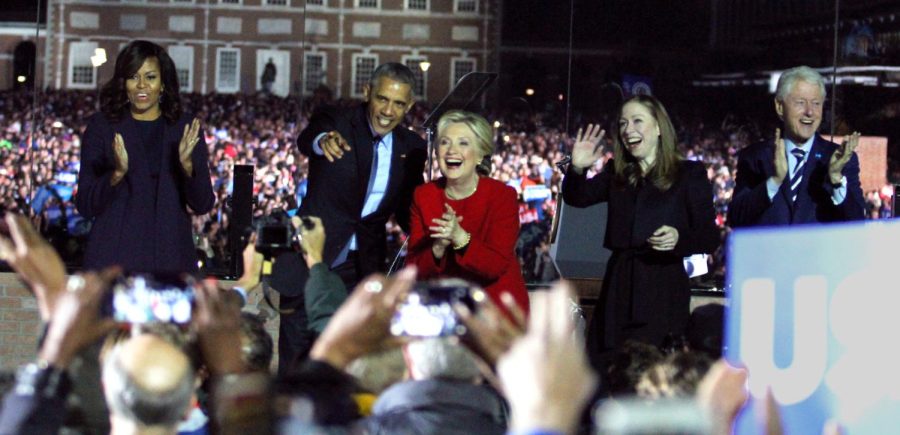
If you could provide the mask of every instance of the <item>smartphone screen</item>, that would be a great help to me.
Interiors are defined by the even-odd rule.
[[[141,275],[135,275],[122,278],[114,284],[110,310],[114,321],[121,323],[168,323],[185,324],[190,322],[194,298],[193,285],[182,278]]]
[[[431,337],[438,337],[464,334],[466,330],[465,326],[461,323],[453,309],[454,303],[459,302],[464,303],[474,310],[474,303],[470,294],[470,286],[464,283],[452,284],[430,282],[432,283],[419,283],[408,296],[406,301],[399,306],[392,319],[390,329],[392,334],[396,336]]]

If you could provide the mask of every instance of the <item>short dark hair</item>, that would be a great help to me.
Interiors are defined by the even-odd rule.
[[[636,392],[635,388],[643,372],[664,358],[663,354],[656,346],[638,341],[627,340],[615,352],[607,369],[608,392],[612,397],[631,395]]]
[[[118,121],[128,114],[129,106],[125,84],[126,80],[137,72],[148,58],[156,58],[159,64],[163,90],[160,96],[160,108],[163,115],[169,123],[174,123],[181,117],[182,109],[177,72],[174,63],[163,47],[147,40],[135,40],[124,47],[117,57],[113,77],[105,83],[101,90],[100,101],[101,110],[110,120]]]
[[[373,73],[369,81],[369,85],[373,88],[378,80],[382,78],[388,78],[408,85],[412,88],[414,88],[416,83],[416,79],[415,75],[410,68],[400,63],[393,62],[389,62],[378,66]]]

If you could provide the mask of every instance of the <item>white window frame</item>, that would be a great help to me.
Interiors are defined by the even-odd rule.
[[[240,91],[241,85],[241,49],[230,47],[220,47],[216,49],[215,76],[215,91],[221,93],[235,93]],[[222,87],[220,74],[221,72],[222,52],[232,52],[236,53],[236,71],[235,84],[233,87],[223,86]]]
[[[193,92],[195,51],[193,46],[183,45],[174,45],[168,47],[168,52],[176,67],[176,76],[178,69],[187,70],[187,78],[184,82],[179,79],[179,87],[182,92]],[[183,55],[185,62],[176,61],[176,58],[182,57]],[[181,55],[177,54],[180,52],[184,54]]]
[[[367,58],[374,59],[373,74],[379,63],[379,57],[377,54],[365,53],[354,53],[352,56],[352,64],[351,87],[350,91],[351,93],[351,97],[358,98],[362,98],[363,96],[362,88],[367,84],[369,80],[368,78],[362,82],[359,90],[355,89],[358,81],[358,59],[363,58]]]
[[[363,0],[354,0],[354,5],[355,9],[372,10],[381,10],[382,4],[381,0],[375,0],[376,2],[376,6],[374,7],[367,7],[369,6],[361,7],[359,3]]]
[[[312,4],[307,0],[306,5],[308,8],[313,9],[321,9],[326,8],[328,7],[327,2],[328,4],[328,0],[319,0],[323,3],[321,4]]]
[[[263,6],[285,7],[289,7],[291,2],[291,0],[263,0]],[[271,2],[274,1],[284,1],[284,4],[274,3]]]
[[[228,0],[218,0],[218,3],[222,5],[233,6],[239,6],[243,4],[243,0],[233,0],[237,2],[233,3]]]
[[[328,69],[327,60],[328,60],[326,52],[313,51],[304,53],[303,66],[302,72],[303,88],[302,90],[304,95],[312,94],[319,85],[327,85],[327,75]],[[309,88],[309,83],[308,76],[309,72],[308,65],[309,65],[308,58],[310,57],[317,57],[321,59],[322,68],[321,71],[321,80],[315,87]]]
[[[146,3],[146,0],[120,0],[124,3]]]
[[[411,69],[414,75],[418,78],[418,74],[421,74],[422,84],[422,93],[416,93],[415,87],[413,87],[413,95],[416,99],[427,100],[428,78],[428,71],[422,71],[418,64],[429,60],[426,56],[418,55],[405,55],[401,57],[401,63]],[[415,61],[418,62],[414,68],[407,63],[411,61]]]
[[[95,48],[98,48],[98,43],[90,41],[76,41],[70,43],[68,49],[67,88],[71,89],[94,89],[97,85],[97,69],[91,64],[90,57],[94,55]],[[74,83],[74,71],[76,67],[91,67],[91,83]]]
[[[195,0],[170,0],[171,3],[176,4],[194,4],[195,2]]]
[[[407,11],[428,12],[431,10],[430,5],[430,0],[423,0],[425,3],[425,7],[424,9],[420,9],[410,8],[410,2],[414,1],[415,0],[403,0],[404,8]]]
[[[453,9],[455,13],[470,14],[478,14],[480,9],[480,0],[454,0],[454,7]],[[475,11],[460,11],[460,3],[464,1],[468,2],[473,1],[475,4]]]
[[[457,76],[457,62],[463,61],[472,63],[472,72],[477,71],[477,59],[472,57],[452,57],[451,60],[451,72],[449,77],[450,83],[449,89],[453,89],[458,82],[456,78]]]

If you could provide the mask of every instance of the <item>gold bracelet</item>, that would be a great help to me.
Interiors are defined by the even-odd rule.
[[[458,245],[454,243],[453,245],[453,249],[456,250],[460,250],[466,247],[469,243],[471,239],[471,233],[467,232],[466,231],[465,241],[461,244]]]

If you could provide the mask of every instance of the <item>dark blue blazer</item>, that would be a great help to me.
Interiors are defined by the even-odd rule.
[[[301,152],[309,157],[309,188],[298,212],[303,215],[313,215],[322,218],[326,233],[326,243],[323,259],[328,265],[333,262],[352,234],[356,233],[360,258],[365,258],[363,274],[382,270],[386,254],[385,233],[385,224],[392,215],[396,215],[398,222],[404,229],[408,229],[409,213],[413,190],[422,183],[425,154],[425,143],[417,134],[401,126],[392,130],[392,152],[389,179],[385,194],[377,210],[364,218],[360,217],[366,198],[373,158],[372,135],[366,114],[366,106],[362,105],[357,108],[343,109],[328,108],[317,113],[297,140]],[[353,149],[332,163],[312,151],[312,142],[320,133],[338,130]]]
[[[847,180],[847,191],[845,199],[840,205],[834,205],[832,199],[833,188],[828,177],[829,160],[839,146],[816,135],[807,161],[803,168],[804,173],[796,203],[790,200],[790,181],[783,182],[777,194],[770,201],[767,191],[766,181],[774,172],[774,145],[772,141],[761,142],[747,147],[739,153],[736,183],[728,213],[728,222],[731,227],[789,225],[848,221],[865,219],[865,205],[859,178],[859,163],[857,155],[853,155],[842,171]]]
[[[403,230],[408,230],[408,226],[413,190],[422,183],[426,151],[425,140],[403,126],[392,130],[392,152],[389,179],[384,198],[375,212],[362,219],[361,214],[365,202],[374,154],[373,137],[366,114],[367,105],[363,104],[357,107],[347,108],[326,107],[316,112],[297,140],[299,150],[309,158],[307,193],[301,204],[298,214],[321,217],[326,234],[323,261],[330,266],[353,234],[357,234],[358,264],[357,273],[361,276],[384,271],[386,256],[386,236],[385,225],[393,214]],[[271,285],[284,295],[299,295],[307,278],[306,265],[298,254],[289,253],[280,255],[274,264]],[[312,143],[318,135],[336,129],[351,147],[351,151],[345,152],[342,158],[331,162],[313,152]]]
[[[186,113],[174,124],[165,123],[163,135],[161,165],[158,179],[152,177],[143,137],[139,133],[137,121],[126,115],[121,121],[113,123],[100,112],[90,118],[82,139],[80,172],[75,202],[80,215],[94,219],[84,258],[84,269],[97,269],[111,265],[120,265],[128,272],[159,272],[176,273],[197,271],[197,257],[192,235],[191,214],[203,214],[209,212],[215,201],[209,174],[207,146],[202,133],[192,155],[194,174],[190,177],[186,176],[178,160],[178,146],[186,125],[194,118]],[[122,135],[128,155],[129,168],[124,179],[117,186],[110,186],[110,180],[114,167],[113,144],[115,132]]]

